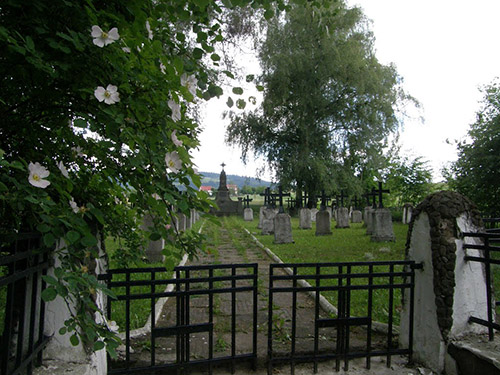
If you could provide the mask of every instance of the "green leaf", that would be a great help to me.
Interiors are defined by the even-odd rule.
[[[66,234],[66,237],[70,243],[75,243],[80,238],[80,234],[77,231],[71,230]]]
[[[275,12],[271,9],[268,9],[264,12],[264,16],[267,21],[269,21],[272,17],[273,19],[274,13]]]
[[[220,61],[221,59],[219,55],[215,53],[210,56],[213,61]]]
[[[149,239],[152,241],[156,241],[162,238],[160,234],[156,232],[150,234]]]
[[[79,344],[79,340],[77,335],[75,334],[70,337],[70,341],[73,346],[77,346]]]
[[[86,236],[82,238],[81,243],[86,247],[91,247],[97,245],[98,242],[94,235],[87,235]]]
[[[86,120],[79,118],[81,119],[76,119],[73,121],[73,125],[80,128],[87,128],[88,124]]]
[[[234,104],[234,102],[232,98],[230,97],[228,97],[228,99],[226,103],[229,108],[232,108]]]
[[[202,58],[204,53],[202,49],[198,48],[195,48],[193,51],[193,57],[198,60]]]
[[[250,74],[246,76],[246,82],[251,82],[255,79],[255,75],[251,74]]]
[[[93,346],[94,351],[98,351],[104,348],[105,346],[104,342],[100,341],[96,341]]]
[[[65,327],[61,327],[59,330],[59,334],[62,335],[66,334],[67,330],[67,328]]]
[[[57,295],[57,292],[55,288],[51,287],[48,288],[43,290],[41,294],[42,299],[46,302],[47,302],[51,301],[55,299]]]
[[[246,101],[242,99],[238,99],[236,102],[236,105],[238,109],[244,109],[246,106]]]
[[[42,278],[46,283],[53,285],[57,285],[58,283],[58,281],[53,277],[49,275],[43,275]]]
[[[233,93],[237,95],[242,95],[243,93],[243,89],[240,87],[234,87],[232,90]]]
[[[265,91],[264,90],[264,86],[260,85],[257,85],[256,87],[259,92]]]
[[[53,246],[56,240],[52,233],[50,231],[43,236],[43,241],[45,245],[45,246],[49,247]]]
[[[48,225],[44,223],[40,223],[42,224],[37,225],[37,230],[42,233],[46,233],[50,231],[51,229],[52,228]]]

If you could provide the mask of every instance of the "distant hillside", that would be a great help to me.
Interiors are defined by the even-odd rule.
[[[235,175],[227,175],[227,183],[237,185],[240,190],[244,185],[252,187],[269,186],[271,183],[268,181],[261,180],[251,177],[247,177]],[[200,172],[200,175],[202,175],[202,185],[207,186],[211,186],[218,189],[220,173],[204,172]]]

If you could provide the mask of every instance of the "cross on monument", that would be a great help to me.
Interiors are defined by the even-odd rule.
[[[322,190],[321,193],[321,203],[320,208],[322,211],[326,210],[328,203],[331,199],[331,197],[326,195],[325,192],[325,190]]]
[[[379,208],[383,208],[384,207],[383,205],[382,194],[385,193],[390,193],[390,190],[386,189],[382,189],[382,182],[379,181],[378,184],[378,189],[372,189],[373,192],[378,195],[379,201]]]
[[[354,205],[354,209],[357,209],[360,202],[361,201],[359,201],[357,196],[354,196],[353,200],[352,198],[352,202]]]
[[[254,200],[250,198],[249,197],[248,193],[245,199],[244,197],[242,200],[245,205],[244,209],[245,208],[249,208],[249,203]]]
[[[283,186],[279,185],[278,190],[278,194],[269,194],[273,197],[278,197],[279,201],[279,213],[284,213],[283,202],[283,197],[286,196],[290,197],[291,196],[290,193],[283,193],[282,187]]]
[[[344,198],[346,198],[349,196],[345,195],[345,191],[343,190],[341,190],[341,194],[337,196],[337,203],[338,205],[338,200],[340,197],[340,203],[341,201],[340,207],[344,207]]]
[[[221,165],[222,167],[223,170],[226,165],[223,161]]]
[[[271,196],[270,189],[271,188],[267,187],[264,192],[259,194],[260,196],[264,196],[264,204],[267,208],[271,208]]]

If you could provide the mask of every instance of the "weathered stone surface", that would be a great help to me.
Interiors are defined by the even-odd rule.
[[[274,219],[277,213],[277,210],[272,208],[267,208],[263,211],[262,230],[262,235],[269,235],[274,233]]]
[[[416,271],[415,277],[414,326],[413,346],[415,359],[427,365],[437,373],[457,373],[455,361],[449,346],[461,341],[464,335],[482,333],[487,329],[483,326],[469,323],[470,315],[485,320],[487,315],[486,284],[484,266],[481,262],[465,261],[465,255],[481,257],[480,251],[473,249],[464,249],[464,240],[459,234],[465,232],[476,232],[481,230],[482,224],[479,213],[473,204],[465,197],[457,193],[447,191],[433,194],[428,197],[414,210],[409,229],[406,251],[407,259],[423,264],[423,268]],[[401,318],[401,341],[404,345],[408,342],[407,331],[409,324],[409,298],[405,296]],[[467,243],[478,244],[479,239],[467,238]]]
[[[316,233],[315,231],[316,236],[326,235],[330,235],[332,234],[331,227],[330,215],[329,214],[326,210],[322,211],[318,211],[316,215]]]
[[[316,215],[318,211],[318,209],[316,208],[312,208],[314,209],[310,209],[311,217],[311,221],[314,222],[316,221]]]
[[[310,209],[306,208],[301,208],[299,211],[299,228],[302,229],[310,229],[312,228],[311,215]]]
[[[347,208],[345,207],[340,207],[335,211],[337,212],[336,219],[336,228],[349,228],[349,212]]]
[[[278,244],[289,243],[293,242],[291,222],[290,214],[289,216],[287,213],[278,213],[274,218],[274,243]]]
[[[364,221],[366,228],[366,233],[367,235],[371,235],[373,231],[373,219],[374,209],[371,207],[365,207],[364,214]]]
[[[373,213],[373,229],[371,237],[371,241],[377,242],[388,241],[395,241],[395,237],[393,229],[392,214],[390,210],[385,208],[376,208]]]
[[[412,204],[406,203],[403,207],[402,223],[404,224],[408,224],[411,222],[412,214],[414,208]]]
[[[253,221],[253,209],[251,208],[245,208],[243,214],[245,222],[246,221]]]
[[[358,210],[353,210],[351,215],[351,219],[352,223],[361,223],[362,221],[362,212]]]
[[[259,210],[259,222],[257,226],[257,229],[262,229],[262,225],[264,218],[264,211],[268,208],[265,206],[261,206]]]

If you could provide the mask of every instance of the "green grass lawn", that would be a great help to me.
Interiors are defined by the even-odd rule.
[[[235,230],[248,229],[261,243],[272,251],[286,263],[315,263],[369,261],[381,261],[404,260],[405,246],[408,226],[400,223],[394,223],[396,242],[371,242],[362,224],[351,224],[351,228],[336,229],[334,220],[332,222],[332,236],[315,236],[315,222],[311,230],[300,230],[298,218],[292,218],[292,227],[294,243],[288,244],[274,244],[274,235],[260,235],[261,231],[257,227],[258,221],[246,222],[242,218],[232,217],[225,220],[227,224]],[[387,322],[389,313],[389,289],[373,291],[373,316],[376,321]],[[351,292],[351,315],[356,316],[364,316],[368,313],[367,309],[368,291],[364,290],[360,290]],[[394,290],[394,303],[393,307],[394,323],[399,325],[399,311],[401,307],[401,290]],[[337,305],[337,292],[323,292],[323,294],[333,305]],[[360,273],[369,271],[366,266],[351,267],[351,273]],[[352,284],[368,284],[368,278],[352,279]],[[378,266],[374,268],[374,272],[389,272],[389,266]],[[304,268],[298,270],[298,274],[305,274],[314,273],[314,268]],[[323,269],[321,273],[338,273],[338,267]],[[388,284],[389,278],[378,278],[375,284]],[[402,270],[402,266],[395,266],[394,271]],[[344,266],[341,272],[346,272],[348,268]],[[322,285],[332,285],[322,281]],[[314,280],[308,280],[313,286]]]

